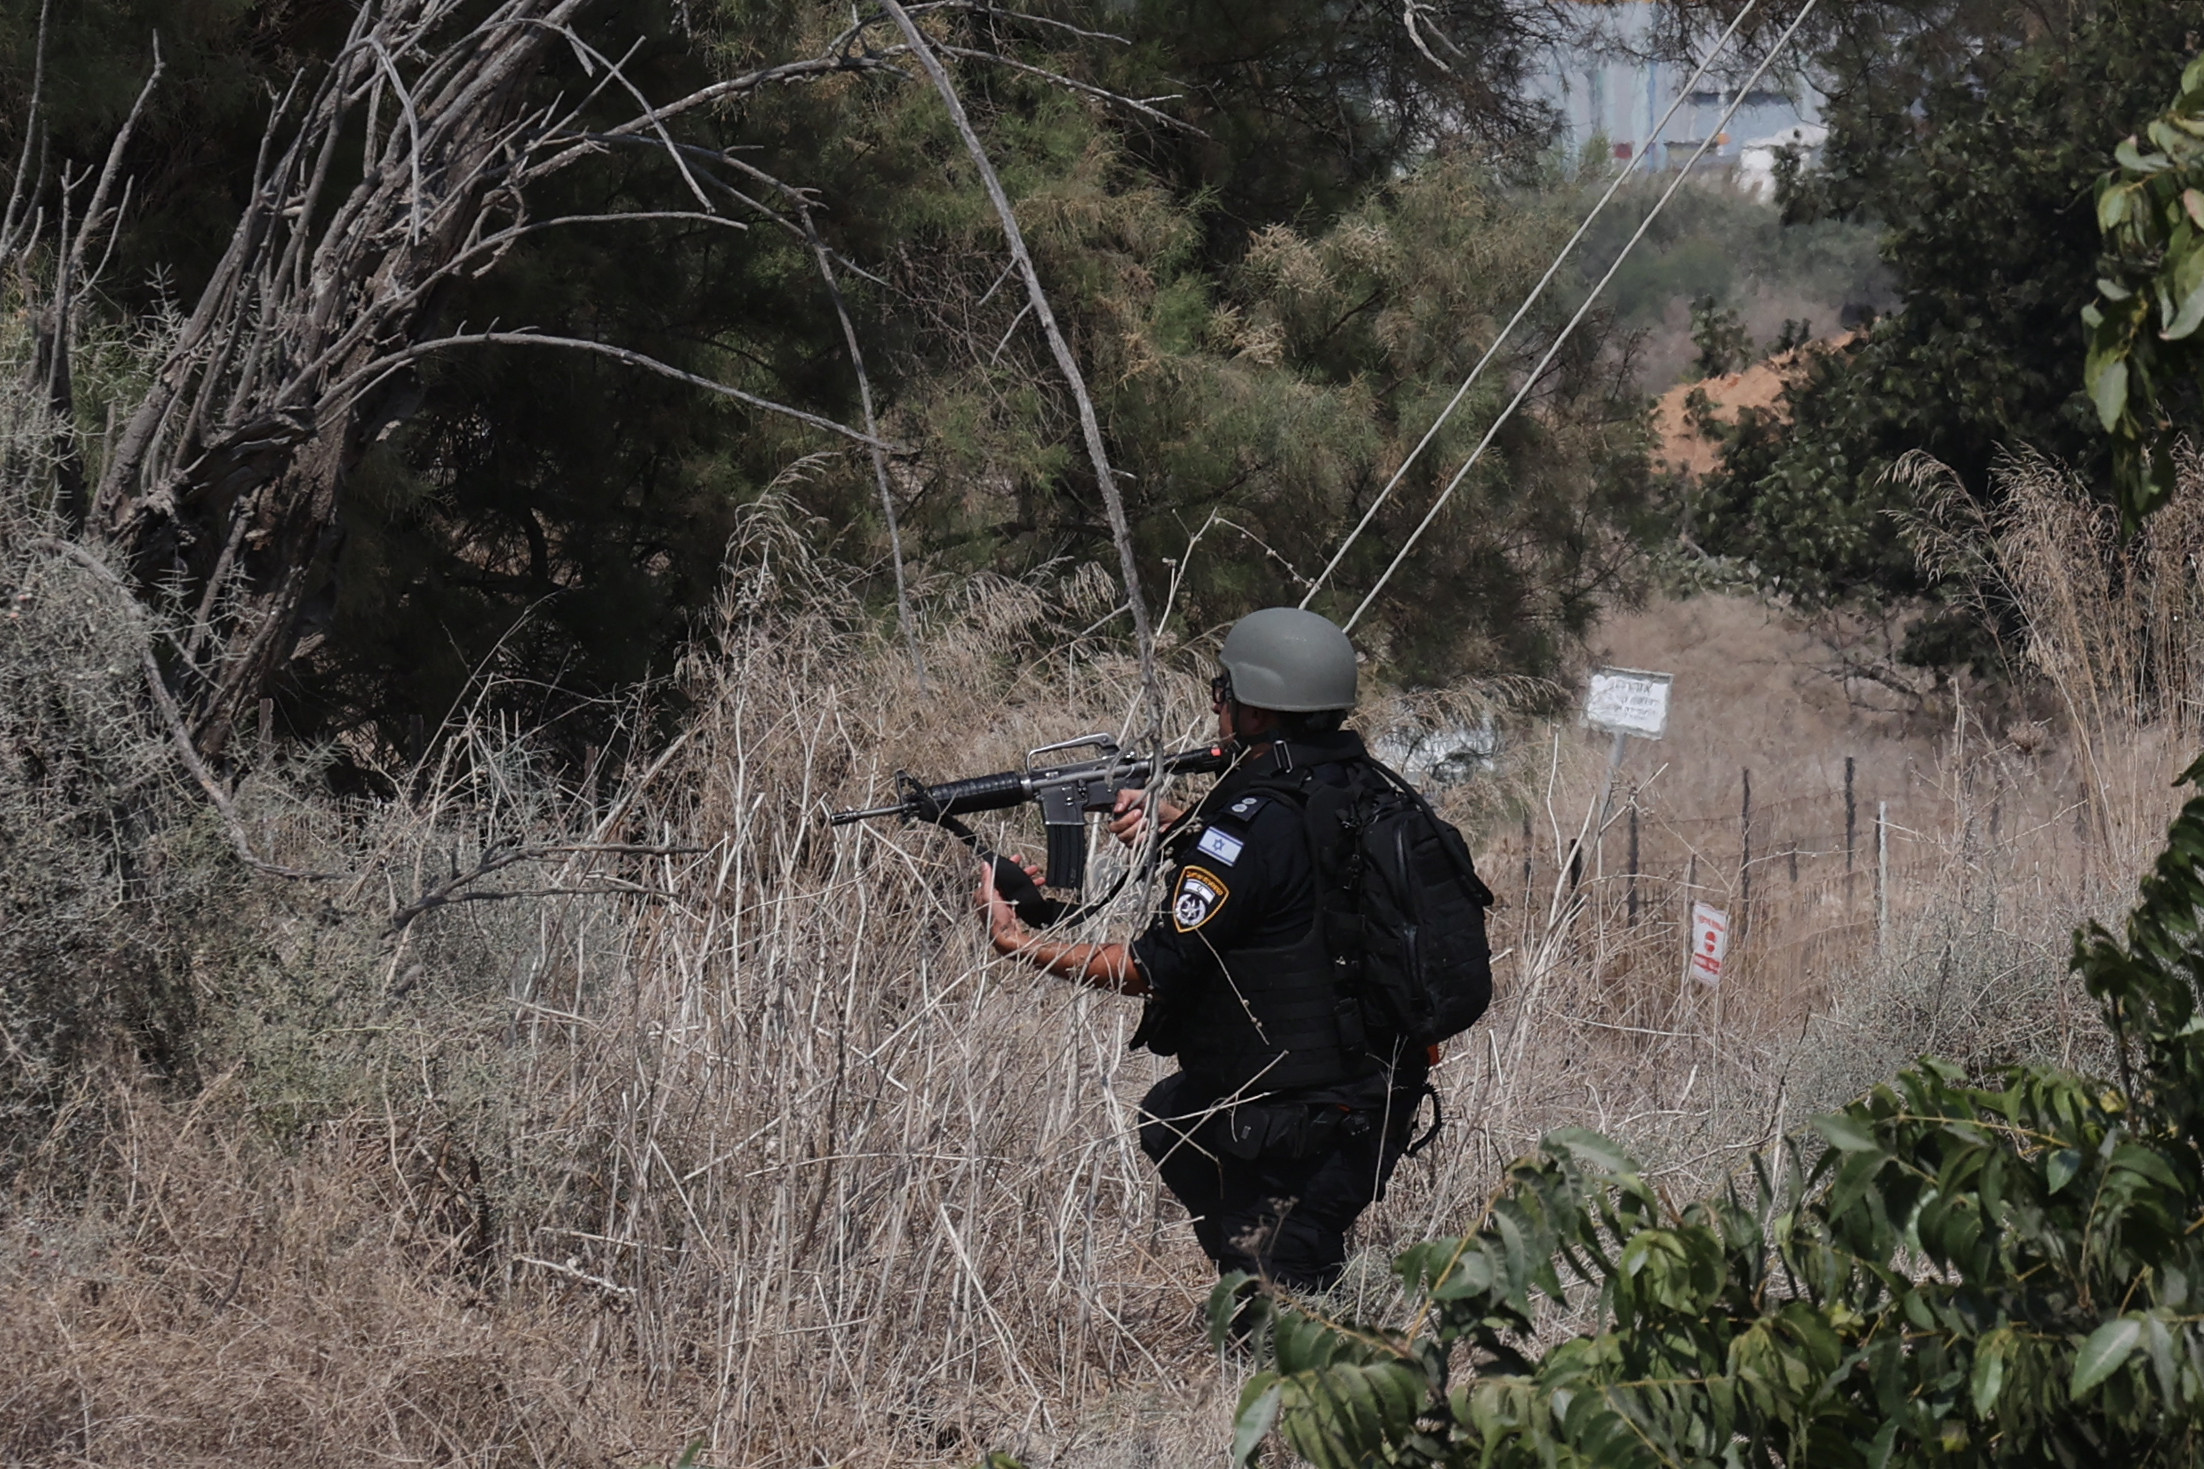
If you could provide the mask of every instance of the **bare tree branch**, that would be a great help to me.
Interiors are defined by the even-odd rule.
[[[447,336],[424,341],[365,364],[352,375],[331,385],[328,393],[333,397],[360,391],[411,363],[451,348],[465,346],[545,346],[599,355],[822,429],[881,452],[909,453],[909,447],[889,443],[847,425],[755,395],[716,380],[689,372],[639,352],[598,341],[539,333],[486,331]]]
[[[32,186],[30,165],[34,144],[42,138],[45,52],[50,18],[51,0],[42,0],[34,47],[33,83],[25,114],[23,144],[11,181],[8,201],[4,213],[0,213],[0,264],[5,264],[27,241],[36,237],[36,189]]]
[[[111,202],[124,154],[164,68],[156,34],[153,44],[154,65],[108,149],[107,157],[80,216],[76,208],[77,191],[92,175],[76,171],[66,159],[61,167],[53,272],[45,308],[32,316],[34,354],[31,378],[41,386],[52,421],[51,466],[63,519],[72,526],[81,525],[90,508],[83,449],[75,430],[74,352],[79,310],[110,258],[115,222],[127,204],[131,186],[124,180],[122,203]],[[0,262],[37,244],[44,219],[43,210],[25,205],[32,193],[26,182],[28,151],[32,139],[43,134],[41,107],[45,15],[43,11],[31,110],[25,121],[25,160],[16,173],[4,221],[0,221]],[[87,264],[90,248],[104,237],[108,244],[96,264]]]
[[[1160,742],[1162,705],[1154,661],[1153,631],[1141,584],[1127,516],[1083,374],[1058,325],[1003,187],[948,75],[915,22],[897,0],[881,0],[946,105],[992,201],[1012,255],[1026,283],[1030,301],[1059,368],[1076,401],[1082,433],[1115,542],[1137,644],[1147,725],[1143,738],[1150,743]]]
[[[121,209],[109,210],[108,199],[120,176],[121,160],[165,69],[157,32],[152,41],[152,66],[136,98],[112,142],[99,179],[88,204],[69,258],[67,270],[78,291],[88,290],[97,279],[97,270],[88,271],[84,262],[88,243],[104,232],[110,234]]]
[[[941,44],[936,49],[942,54],[968,60],[983,61],[1040,78],[1056,86],[1118,105],[1169,128],[1206,138],[1210,135],[1196,126],[1157,110],[1151,103],[1178,100],[1180,93],[1144,99],[1137,99],[1080,81],[1054,71],[1017,60],[998,53]]]
[[[1420,54],[1446,74],[1454,75],[1453,67],[1434,54],[1425,38],[1419,17],[1436,13],[1435,8],[1425,0],[1403,0],[1402,21],[1408,37]],[[1459,57],[1465,57],[1466,53],[1441,30],[1433,28],[1432,33],[1442,45]]]
[[[1122,45],[1131,45],[1130,38],[1120,34],[1084,28],[1062,20],[1033,12],[1004,10],[982,0],[921,0],[921,3],[908,5],[906,9],[914,16],[935,11],[953,11],[1063,31],[1083,39],[1102,40]]]
[[[459,902],[494,900],[522,896],[587,895],[616,890],[567,887],[564,877],[554,887],[521,891],[504,890],[473,893],[465,891],[472,883],[516,865],[559,855],[608,855],[663,856],[698,853],[707,849],[694,846],[660,846],[614,843],[525,844],[513,841],[492,844],[470,870],[454,875],[393,912],[388,931],[396,933],[427,912]]]
[[[686,112],[749,93],[775,83],[809,80],[845,73],[888,72],[902,78],[902,70],[885,56],[868,53],[830,55],[767,67],[702,88],[672,102],[653,107],[648,114],[597,136],[604,138],[631,136],[648,128],[655,128]],[[565,160],[562,155],[546,160],[546,167],[559,167]]]
[[[889,540],[895,579],[899,627],[906,641],[922,692],[927,688],[926,668],[909,600],[900,531],[884,453],[876,439],[869,452]],[[856,375],[867,434],[877,435],[874,399],[858,336],[833,269],[831,257],[818,233],[808,208],[801,214],[805,232],[841,326],[852,367]]]

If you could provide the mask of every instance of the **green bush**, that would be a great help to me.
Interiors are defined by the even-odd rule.
[[[1889,531],[1889,514],[1909,506],[1904,486],[1888,473],[1907,452],[1924,451],[1949,467],[1979,503],[1997,504],[1994,470],[2006,453],[2027,446],[2100,481],[2109,459],[2080,371],[2085,326],[2078,316],[2100,271],[2100,235],[2088,206],[2092,186],[2121,137],[2160,108],[2193,44],[2194,15],[2180,6],[2119,0],[2071,9],[2028,32],[1945,52],[1949,72],[1919,77],[1899,95],[1885,89],[1892,47],[1868,46],[1837,66],[1843,79],[1824,171],[1809,176],[1788,203],[1796,216],[1873,217],[1883,225],[1883,259],[1896,279],[1902,305],[1840,351],[1820,357],[1787,391],[1781,422],[1766,419],[1735,436],[1696,499],[1693,536],[1707,551],[1749,562],[1783,591],[1809,599],[1919,594],[1924,588],[1912,560]]]
[[[2102,426],[2112,436],[2115,496],[2129,530],[2170,497],[2174,486],[2174,444],[2179,431],[2193,431],[2201,421],[2197,379],[2204,362],[2204,221],[2204,56],[2186,67],[2174,106],[2118,146],[2116,167],[2097,184],[2097,217],[2108,247],[2094,302],[2080,312],[2090,338],[2084,380]]]

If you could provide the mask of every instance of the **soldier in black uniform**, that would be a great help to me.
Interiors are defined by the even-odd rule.
[[[1326,941],[1323,880],[1304,807],[1312,789],[1345,785],[1354,764],[1369,758],[1358,735],[1340,726],[1356,698],[1356,662],[1345,633],[1316,613],[1272,607],[1241,620],[1226,638],[1213,688],[1221,738],[1237,742],[1242,758],[1190,812],[1156,803],[1172,868],[1161,911],[1147,930],[1129,944],[1060,943],[1034,937],[984,877],[980,893],[996,948],[1059,974],[1147,1001],[1134,1044],[1178,1058],[1181,1068],[1143,1098],[1142,1146],[1194,1220],[1197,1237],[1220,1271],[1245,1270],[1294,1289],[1319,1290],[1337,1279],[1346,1258],[1346,1231],[1384,1188],[1407,1143],[1428,1073],[1425,1055],[1372,1054],[1352,997],[1342,993]],[[1143,792],[1126,792],[1111,830],[1129,844],[1142,837],[1149,815]]]

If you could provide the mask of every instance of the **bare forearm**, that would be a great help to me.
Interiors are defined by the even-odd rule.
[[[1132,996],[1146,995],[1148,988],[1125,943],[1065,943],[1037,937],[1028,930],[994,886],[991,868],[983,866],[976,901],[986,918],[992,944],[999,953],[1020,958],[1047,971],[1098,988]],[[1026,869],[1037,883],[1041,873],[1029,865]]]
[[[1125,943],[1067,943],[1030,939],[1013,942],[1008,934],[998,934],[994,942],[999,952],[1017,956],[1049,972],[1095,987],[1131,996],[1146,995],[1147,986]]]

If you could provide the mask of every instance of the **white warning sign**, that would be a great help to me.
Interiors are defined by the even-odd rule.
[[[1587,725],[1605,732],[1658,740],[1663,737],[1669,710],[1673,674],[1621,668],[1605,668],[1591,673],[1584,714]]]
[[[1687,965],[1687,976],[1711,988],[1718,985],[1723,975],[1730,919],[1726,913],[1703,902],[1694,902],[1692,910],[1691,947]]]

